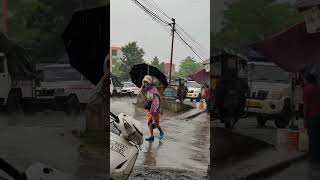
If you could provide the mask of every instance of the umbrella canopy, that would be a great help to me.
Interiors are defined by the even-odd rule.
[[[207,70],[204,69],[191,75],[189,77],[195,81],[200,84],[204,84],[208,82],[209,77],[209,73],[205,71]]]
[[[158,79],[164,86],[165,89],[168,85],[167,79],[165,75],[157,68],[153,66],[143,63],[141,64],[134,65],[130,71],[130,76],[132,81],[136,86],[140,88],[142,85],[142,81],[144,77],[144,76],[149,75],[154,77]]]
[[[101,78],[104,74],[104,62],[107,55],[109,51],[110,37],[110,6],[104,6],[91,9],[83,10],[78,11],[73,14],[71,21],[67,27],[62,35],[67,52],[69,57],[70,65],[77,70],[93,83],[96,84],[100,81]]]
[[[315,64],[320,63],[320,48],[319,44],[320,40],[320,33],[310,34],[307,33],[305,22],[295,25],[287,30],[271,37],[261,42],[256,43],[248,46],[259,52],[262,55],[267,59],[275,63],[285,70],[291,72],[297,72],[302,70],[308,64]]]

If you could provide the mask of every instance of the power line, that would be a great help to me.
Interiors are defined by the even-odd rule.
[[[156,7],[154,8],[158,10],[158,11],[169,19],[172,19],[162,10],[161,9],[154,0],[150,0],[154,5],[153,7]],[[147,0],[145,0],[147,1],[149,1]]]
[[[180,34],[181,38],[182,38],[186,41],[189,42],[190,46],[192,46],[200,52],[202,52],[200,53],[205,55],[202,57],[208,57],[210,56],[209,53],[206,52],[205,49],[204,49],[200,46],[196,44],[192,41],[188,41],[188,39],[191,39],[186,37],[181,33],[182,32],[178,30],[176,31]]]
[[[154,19],[157,21],[160,21],[165,24],[169,25],[169,22],[161,18],[160,16],[153,12],[144,5],[142,4],[137,0],[132,0],[134,3],[144,11]]]
[[[195,40],[194,39],[191,35],[186,32],[183,28],[178,25],[177,24],[178,29],[179,29],[185,34],[189,37],[189,39],[195,43],[202,49],[207,53],[210,54],[210,52],[208,50],[201,46],[202,45]]]
[[[206,61],[199,55],[198,56],[198,52],[197,54],[194,49],[191,47],[189,43],[184,40],[178,32],[175,33],[180,37],[180,39],[193,51],[202,61]]]
[[[172,35],[173,35],[167,28],[166,30],[166,26],[170,25],[171,27],[171,23],[170,23],[158,14],[157,13],[152,11],[151,9],[155,10],[163,15],[167,18],[171,20],[171,18],[163,11],[161,9],[153,0],[147,1],[149,0],[144,0],[145,4],[144,6],[140,1],[136,0],[132,0],[135,4],[145,12],[152,18],[167,32]],[[173,32],[177,33],[178,37],[177,39],[188,46],[191,51],[195,54],[203,61],[204,61],[202,57],[207,57],[205,56],[201,56],[197,53],[206,54],[210,54],[207,50],[200,45],[196,40],[181,27],[177,24],[176,24],[178,28],[173,31]]]
[[[186,34],[187,37],[197,45],[199,50],[202,51],[202,49],[204,53],[208,55],[209,53],[210,55],[209,51],[204,48],[195,40],[194,39],[191,35],[187,33],[184,29],[177,24],[176,24],[179,30],[180,29],[182,31],[181,35],[182,33]],[[151,3],[148,2],[148,0],[145,0],[146,2],[157,10],[165,16],[170,19],[170,17],[163,11],[161,9],[154,0],[150,0],[153,4],[152,6]]]

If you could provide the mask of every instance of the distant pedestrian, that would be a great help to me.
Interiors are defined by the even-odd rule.
[[[146,138],[146,140],[152,142],[154,141],[154,136],[153,131],[156,127],[160,132],[159,140],[164,138],[164,133],[161,127],[160,126],[160,96],[159,92],[157,88],[153,83],[152,77],[150,76],[145,76],[143,80],[142,91],[142,92],[146,94],[146,100],[144,105],[146,110],[148,110],[147,118],[149,130],[150,132],[150,137]]]
[[[316,79],[314,75],[309,73],[305,73],[304,77],[305,85],[303,90],[304,112],[304,122],[305,126],[308,130],[309,140],[309,151],[311,159],[312,160],[320,161],[320,107],[320,89],[319,85],[317,85]]]

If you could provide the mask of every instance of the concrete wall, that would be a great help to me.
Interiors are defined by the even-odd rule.
[[[180,102],[175,102],[175,99],[171,98],[162,98],[161,101],[161,108],[167,110],[178,113],[187,111],[193,108],[193,107]],[[142,108],[144,107],[145,96],[141,94],[139,94],[137,98],[137,101],[136,106]]]

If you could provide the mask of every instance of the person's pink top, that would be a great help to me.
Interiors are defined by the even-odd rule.
[[[313,118],[319,115],[320,115],[320,88],[319,86],[311,85],[307,85],[304,87],[303,94],[303,98],[304,104],[306,107],[306,113],[307,119]]]
[[[154,114],[155,113],[159,113],[160,107],[160,98],[159,100],[160,95],[158,94],[160,94],[156,86],[152,85],[150,88],[146,88],[145,90],[147,94],[146,95],[148,100],[152,100],[151,109],[150,107],[150,112]],[[157,95],[159,96],[156,96]]]

